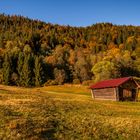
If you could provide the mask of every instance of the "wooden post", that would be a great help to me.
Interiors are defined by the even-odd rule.
[[[139,88],[136,88],[136,92],[135,101],[139,101],[138,100]]]
[[[94,94],[92,88],[91,90],[91,95],[94,100]]]
[[[119,90],[117,86],[115,89],[114,87],[115,91],[114,91],[116,94],[116,101],[119,101]]]

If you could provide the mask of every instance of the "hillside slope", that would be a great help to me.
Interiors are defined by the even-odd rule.
[[[95,82],[106,79],[113,78],[128,76],[136,76],[140,77],[140,26],[126,26],[124,25],[120,26],[114,25],[110,23],[99,23],[91,26],[85,27],[75,27],[55,25],[48,23],[42,22],[38,20],[34,20],[20,16],[10,16],[2,14],[0,16],[0,84],[11,85],[15,85],[27,87],[30,86],[39,86],[44,84],[49,85],[60,85],[66,83],[89,84],[91,79]]]

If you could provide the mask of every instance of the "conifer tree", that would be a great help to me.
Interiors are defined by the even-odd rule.
[[[27,87],[31,86],[31,80],[32,76],[31,73],[31,69],[30,64],[31,56],[32,55],[28,54],[26,56],[25,54],[23,66],[21,73],[22,85],[23,86]]]
[[[11,69],[11,65],[10,61],[11,63],[10,56],[7,52],[4,57],[3,68],[3,82],[6,86],[7,85],[10,83]]]
[[[42,83],[42,61],[41,57],[37,56],[35,58],[34,74],[35,74],[35,86],[40,86]]]
[[[19,86],[22,85],[23,82],[22,71],[24,60],[24,56],[22,52],[20,52],[18,56],[17,69],[19,77],[18,84]]]

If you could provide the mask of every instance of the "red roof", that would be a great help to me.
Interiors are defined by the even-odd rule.
[[[125,78],[120,78],[107,80],[99,82],[89,87],[92,89],[96,89],[105,88],[113,87],[117,87],[129,80],[133,78],[131,77],[123,77]]]

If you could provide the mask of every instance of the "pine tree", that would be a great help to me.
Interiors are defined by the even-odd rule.
[[[11,63],[10,56],[7,52],[4,57],[3,68],[3,82],[5,85],[9,85],[10,83],[11,69],[11,65],[10,61]]]
[[[120,32],[116,40],[116,41],[119,46],[122,42],[123,41],[121,32]]]
[[[21,73],[21,75],[22,83],[21,81],[22,85],[23,86],[27,87],[31,86],[31,79],[32,77],[31,72],[31,68],[30,64],[31,56],[30,54],[26,55],[25,54],[23,66]]]
[[[40,86],[42,83],[42,61],[41,57],[37,56],[35,58],[34,74],[35,74],[35,86]]]
[[[23,79],[22,75],[22,71],[24,60],[24,56],[22,52],[20,52],[18,57],[17,68],[18,73],[19,77],[18,84],[19,86],[22,85]]]

